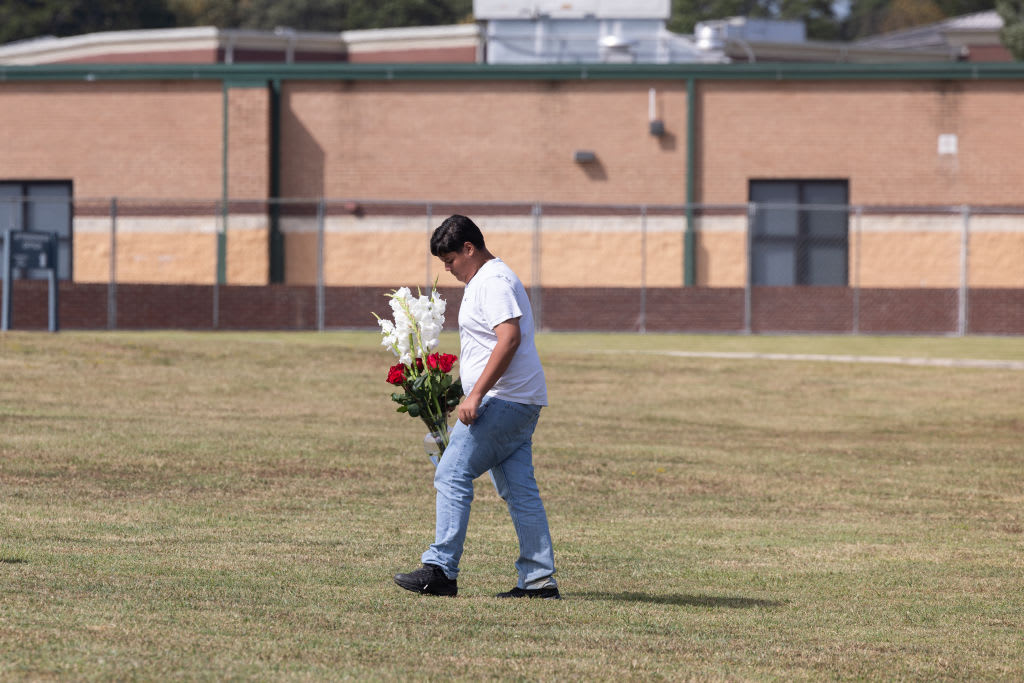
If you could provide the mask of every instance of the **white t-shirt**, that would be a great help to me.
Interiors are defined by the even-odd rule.
[[[519,318],[521,341],[508,368],[487,395],[518,403],[547,406],[546,383],[542,366],[535,346],[533,317],[529,299],[522,283],[511,269],[497,257],[485,262],[466,285],[459,312],[459,326],[461,346],[460,376],[465,393],[469,394],[482,373],[498,339],[493,329],[499,324],[514,318]]]

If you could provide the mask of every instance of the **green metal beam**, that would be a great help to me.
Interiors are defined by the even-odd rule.
[[[569,64],[533,65],[442,64],[428,63],[406,64],[301,63],[183,64],[73,64],[18,66],[0,66],[0,82],[50,81],[167,80],[206,80],[229,81],[233,87],[263,84],[270,80],[441,80],[642,80],[646,79],[751,80],[959,80],[1024,79],[1024,62],[976,63],[952,62],[884,64],[814,63],[757,63],[748,64]]]
[[[230,210],[229,177],[230,91],[234,89],[247,88],[267,88],[268,84],[265,78],[262,80],[237,74],[230,78],[222,79],[222,166],[221,229],[217,232],[216,253],[216,280],[218,284],[226,284],[227,278],[227,234]],[[274,155],[273,148],[271,154],[272,160]]]
[[[230,129],[229,120],[229,96],[230,88],[228,82],[224,81],[222,85],[222,186],[221,209],[221,225],[216,234],[216,284],[226,284],[226,256],[227,246],[226,242],[229,212],[229,133]]]
[[[274,80],[269,83],[270,130],[269,135],[269,195],[271,202],[269,209],[269,283],[283,283],[285,276],[284,241],[280,226],[281,212],[280,198],[282,181],[281,176],[281,80]]]
[[[696,203],[697,145],[699,144],[697,134],[697,103],[695,78],[688,78],[687,83],[686,171],[686,229],[684,235],[684,266],[683,271],[685,288],[695,286],[696,252],[694,204]]]

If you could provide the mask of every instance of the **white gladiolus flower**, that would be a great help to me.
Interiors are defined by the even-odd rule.
[[[441,326],[431,319],[430,321],[425,321],[420,323],[422,342],[427,352],[433,351],[439,346],[440,340]]]
[[[397,341],[395,324],[389,320],[381,319],[377,319],[382,331],[382,346],[393,351]]]
[[[421,320],[428,311],[429,309],[429,300],[423,296],[416,298],[410,298],[407,303],[410,315],[417,320]]]
[[[390,305],[393,312],[393,316],[397,322],[400,318],[405,316],[405,309],[408,305],[408,302],[411,298],[411,292],[408,287],[402,287],[394,292],[390,298]]]
[[[440,346],[440,337],[445,320],[446,303],[434,289],[427,295],[413,296],[409,287],[401,287],[388,296],[393,315],[393,321],[377,318],[382,334],[382,345],[392,351],[399,359],[401,363],[412,366],[417,357],[424,358]]]
[[[433,309],[436,315],[440,317],[442,324],[444,320],[444,314],[446,310],[446,301],[437,294],[436,290],[432,292],[431,299]]]

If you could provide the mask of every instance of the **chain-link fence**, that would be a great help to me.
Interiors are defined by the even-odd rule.
[[[393,202],[350,199],[217,201],[213,200],[63,199],[48,194],[0,197],[0,230],[57,231],[61,247],[61,322],[67,328],[322,329],[373,326],[372,311],[386,308],[381,294],[397,286],[439,287],[456,303],[460,286],[428,252],[428,238],[435,227],[452,212],[471,216],[482,228],[490,249],[517,272],[530,293],[539,328],[554,330],[962,334],[1024,334],[1024,207],[892,207],[765,201],[734,205],[604,205],[553,203]],[[45,327],[45,283],[14,280],[14,328]]]

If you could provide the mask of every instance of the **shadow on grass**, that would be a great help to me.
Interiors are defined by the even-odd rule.
[[[20,564],[25,563],[28,561],[22,558],[12,557],[0,557],[0,564]]]
[[[589,600],[599,600],[629,602],[638,602],[699,607],[741,609],[760,608],[771,608],[783,606],[785,602],[739,597],[714,596],[681,594],[656,595],[634,592],[584,592],[574,593],[565,597]]]

